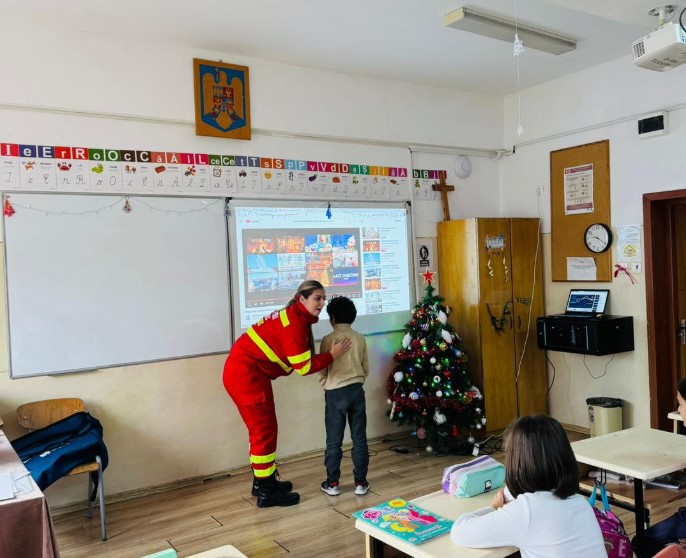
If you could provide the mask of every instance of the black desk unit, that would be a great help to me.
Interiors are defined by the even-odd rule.
[[[633,317],[604,315],[597,317],[588,317],[570,316],[561,314],[537,318],[537,340],[539,349],[599,356],[634,350]]]

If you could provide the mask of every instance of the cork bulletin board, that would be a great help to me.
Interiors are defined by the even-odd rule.
[[[574,281],[607,282],[611,281],[612,265],[612,249],[601,253],[591,253],[584,244],[584,234],[589,225],[597,222],[611,226],[610,194],[609,139],[550,152],[551,192],[551,260],[553,281]],[[593,270],[592,260],[595,264]]]

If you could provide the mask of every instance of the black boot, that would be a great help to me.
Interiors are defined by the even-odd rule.
[[[276,491],[280,493],[287,493],[292,491],[293,485],[290,481],[282,481],[277,469],[273,476],[274,480],[276,484]],[[255,476],[253,480],[252,491],[252,495],[257,497],[258,493],[258,481]]]
[[[261,508],[275,506],[289,506],[298,504],[300,497],[297,492],[279,492],[277,482],[274,474],[269,477],[257,480],[257,507]]]

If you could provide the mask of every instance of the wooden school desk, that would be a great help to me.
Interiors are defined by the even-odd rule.
[[[671,433],[649,428],[631,428],[571,443],[577,461],[597,468],[622,474],[634,479],[633,507],[636,519],[636,535],[642,535],[646,526],[647,518],[644,502],[643,481],[686,468],[686,436]]]
[[[354,527],[366,534],[366,558],[384,558],[384,546],[389,546],[414,558],[446,558],[450,557],[481,558],[505,558],[518,552],[518,548],[508,547],[477,549],[471,549],[458,546],[451,542],[449,534],[440,536],[418,545],[406,542],[365,522],[357,519]],[[462,514],[490,505],[496,492],[491,492],[470,498],[457,498],[440,490],[439,491],[411,500],[415,504],[438,515],[454,520]]]
[[[0,501],[0,557],[20,556],[24,558],[59,558],[59,553],[51,519],[45,497],[26,470],[4,433],[0,429],[0,474],[7,475],[20,471],[28,476],[21,479],[29,482],[33,489],[30,493],[17,495],[12,499]]]

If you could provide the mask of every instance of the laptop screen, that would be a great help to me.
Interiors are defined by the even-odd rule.
[[[585,290],[571,289],[566,307],[565,314],[572,315],[584,315],[601,314],[605,313],[606,306],[609,294],[609,290]]]

